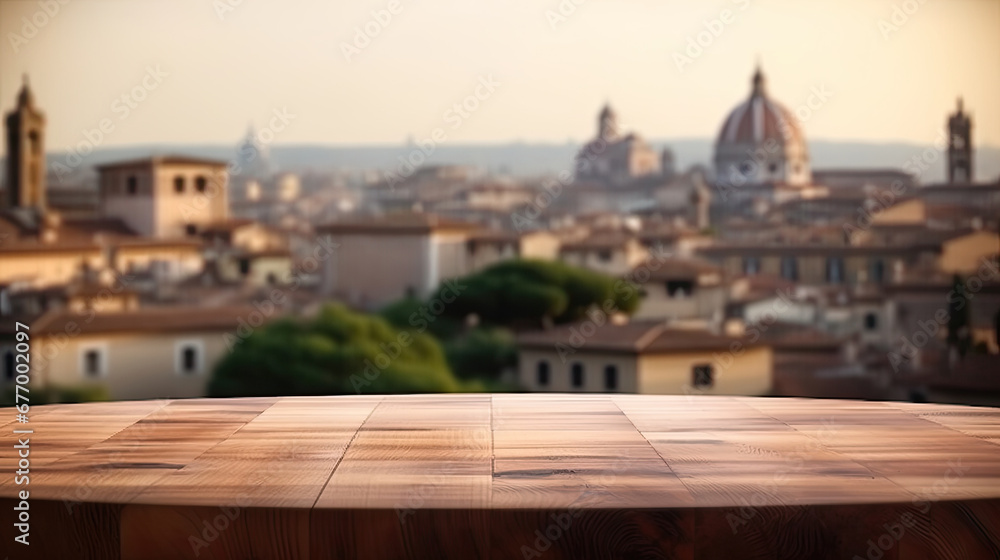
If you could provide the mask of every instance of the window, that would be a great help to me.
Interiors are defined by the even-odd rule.
[[[864,326],[866,330],[872,331],[877,329],[878,325],[878,317],[874,312],[870,312],[865,314],[864,319]]]
[[[618,371],[616,366],[612,365],[607,365],[604,370],[604,381],[605,389],[610,391],[617,390],[618,386]]]
[[[584,384],[584,366],[580,363],[574,363],[571,367],[571,384],[573,388],[582,388]]]
[[[598,259],[602,262],[607,262],[611,261],[612,257],[612,252],[609,250],[602,250],[597,253]]]
[[[185,192],[185,178],[182,176],[178,176],[174,178],[174,188],[175,192],[179,194]]]
[[[694,366],[692,371],[693,375],[693,382],[692,384],[694,388],[711,388],[714,384],[714,371],[712,366],[708,364]]]
[[[745,275],[750,276],[754,276],[760,273],[760,261],[759,257],[753,256],[748,256],[743,258],[743,271]]]
[[[250,259],[246,258],[241,258],[239,261],[239,270],[241,275],[246,276],[250,274]]]
[[[195,187],[198,193],[203,193],[206,191],[207,181],[204,177],[200,176],[195,179]]]
[[[769,172],[773,174],[777,172],[778,168],[778,167],[777,163],[770,163],[768,168]]]
[[[185,226],[185,230],[188,236],[193,236],[197,234],[197,226],[194,224],[188,224]]]
[[[203,366],[203,343],[199,340],[183,340],[176,343],[176,354],[175,369],[178,374],[187,375],[192,375],[201,373]]]
[[[844,283],[844,260],[840,257],[830,257],[827,259],[826,270],[826,275],[828,283],[835,284]]]
[[[666,290],[668,297],[681,299],[687,297],[693,293],[694,285],[693,281],[681,280],[666,281]]]
[[[550,374],[550,367],[548,362],[544,361],[540,361],[537,365],[536,378],[538,386],[548,386],[549,382]]]
[[[106,348],[103,345],[99,346],[81,347],[81,360],[80,367],[82,375],[87,378],[97,378],[106,376],[107,372],[106,353]]]
[[[4,353],[3,366],[3,377],[5,381],[13,381],[15,378],[15,371],[16,367],[15,360],[15,355],[13,351],[8,350]]]
[[[278,279],[277,275],[273,272],[269,272],[266,276],[266,281],[268,285],[275,285],[278,283]]]
[[[791,256],[786,256],[781,258],[781,275],[785,280],[798,281],[798,267],[796,258]]]
[[[883,260],[879,259],[873,259],[870,264],[870,271],[871,281],[875,283],[883,283],[885,275],[885,265]]]
[[[138,191],[138,182],[137,177],[133,176],[128,176],[126,183],[126,190],[127,194],[132,195],[136,195]]]

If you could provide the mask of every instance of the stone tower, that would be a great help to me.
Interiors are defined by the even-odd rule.
[[[7,148],[6,155],[7,166],[6,175],[6,187],[7,191],[6,206],[10,208],[31,209],[43,214],[47,206],[45,187],[46,175],[44,144],[45,116],[34,104],[34,99],[25,74],[23,86],[19,94],[16,108],[6,115]]]
[[[617,140],[619,134],[618,129],[617,116],[609,104],[606,104],[600,113],[598,127],[598,138],[608,141],[606,142]]]
[[[948,123],[949,135],[948,158],[948,183],[971,183],[973,180],[972,161],[971,120],[968,114],[964,113],[962,99],[959,98],[957,104],[957,112],[949,116]]]

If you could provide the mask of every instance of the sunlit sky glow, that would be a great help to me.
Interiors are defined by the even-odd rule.
[[[650,138],[714,137],[726,113],[747,95],[756,59],[761,59],[771,94],[791,109],[807,104],[812,89],[824,88],[834,94],[802,123],[809,139],[933,142],[960,94],[975,118],[974,142],[1000,146],[1000,0],[815,0],[725,0],[703,1],[588,0],[552,28],[550,11],[558,11],[561,0],[399,0],[398,14],[348,63],[342,48],[390,1],[154,0],[70,0],[25,42],[12,46],[12,34],[25,35],[24,18],[43,20],[38,2],[2,0],[0,4],[0,104],[5,112],[13,106],[23,71],[29,73],[36,98],[49,118],[47,146],[55,151],[73,146],[105,117],[116,123],[103,146],[143,143],[236,143],[250,121],[265,126],[274,110],[284,108],[296,118],[276,136],[275,143],[365,144],[398,142],[428,136],[437,126],[449,129],[448,142],[581,141],[594,133],[596,112],[609,99],[625,125]],[[445,119],[446,110],[472,93],[486,75],[501,84],[456,130]],[[726,8],[733,14],[702,52],[680,71],[673,57]],[[169,74],[126,117],[112,108],[114,101],[140,84],[150,65]],[[914,11],[886,40],[879,21],[892,22],[894,6]],[[219,5],[239,4],[219,17]]]

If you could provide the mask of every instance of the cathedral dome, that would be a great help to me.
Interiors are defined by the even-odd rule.
[[[810,180],[807,145],[801,129],[792,112],[768,96],[764,76],[758,68],[753,77],[751,94],[748,99],[733,109],[723,123],[715,146],[715,162],[717,181],[733,184],[760,183],[768,182],[794,184],[807,184]]]

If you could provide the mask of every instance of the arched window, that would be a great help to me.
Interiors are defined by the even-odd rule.
[[[537,365],[536,376],[537,385],[542,386],[548,386],[550,377],[550,367],[548,361],[539,361]]]
[[[195,187],[198,193],[202,193],[206,192],[207,180],[202,176],[200,176],[195,179]]]
[[[616,366],[612,365],[607,365],[604,370],[604,381],[605,389],[609,391],[613,391],[618,389],[618,370]]]
[[[578,362],[571,365],[571,386],[574,388],[582,388],[584,385],[584,366]]]
[[[127,194],[132,195],[136,195],[138,191],[138,182],[137,177],[133,176],[128,176],[126,183],[126,188]]]
[[[174,179],[174,187],[175,193],[181,194],[185,191],[186,182],[184,176],[176,176]]]

